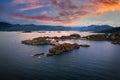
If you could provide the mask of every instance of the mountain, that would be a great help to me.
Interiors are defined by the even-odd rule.
[[[99,32],[105,30],[112,29],[114,27],[107,25],[91,25],[89,26],[81,27],[75,28],[76,30],[81,31],[88,31]]]
[[[39,25],[35,25],[31,24],[27,25],[13,24],[2,22],[0,22],[0,31],[33,31],[46,30],[54,30],[52,31],[57,30],[63,30],[67,28],[60,26],[55,27],[57,26],[53,26]]]
[[[117,27],[109,29],[101,31],[99,32],[103,33],[111,33],[120,32],[120,27]]]
[[[92,31],[96,31],[96,32],[105,30],[110,29],[114,28],[113,27],[108,25],[90,25],[92,26],[88,26],[88,30]]]
[[[105,30],[112,29],[112,26],[106,25],[93,25],[81,27],[73,27],[75,26],[71,27],[57,26],[42,25],[36,25],[32,24],[24,25],[16,24],[12,24],[5,22],[0,22],[0,31],[38,31],[42,30],[51,31],[86,31],[99,32]]]

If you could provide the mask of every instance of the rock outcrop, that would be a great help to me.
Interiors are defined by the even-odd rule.
[[[49,48],[49,53],[55,55],[62,54],[63,52],[67,52],[71,51],[75,49],[78,49],[80,46],[79,45],[75,43],[76,44],[65,43],[64,44],[60,44],[50,49]]]
[[[34,45],[49,45],[50,44],[50,40],[49,40],[45,37],[38,37],[40,38],[35,38],[32,40],[26,40],[22,41],[23,44]]]
[[[70,36],[66,36],[56,37],[41,37],[35,38],[31,40],[26,40],[22,41],[23,44],[34,45],[54,45],[52,46],[54,47],[49,49],[49,53],[41,53],[32,55],[35,57],[46,56],[52,56],[62,54],[65,52],[67,52],[71,51],[75,49],[78,49],[80,47],[88,47],[91,45],[83,44],[79,44],[75,43],[73,44],[69,43],[65,43],[61,44],[60,45],[59,40],[64,39],[79,39],[82,37],[78,34],[71,34]]]
[[[32,56],[37,57],[45,55],[45,53],[37,53],[39,54],[35,54]]]
[[[106,41],[110,41],[114,44],[120,44],[120,32],[115,32],[117,33],[107,34],[98,34],[92,35],[85,37],[87,40],[99,40],[97,41],[101,40],[104,41],[102,40]]]
[[[81,44],[78,46],[83,47],[90,47],[90,45],[86,44]]]
[[[80,37],[80,35],[78,34],[72,34],[68,36],[54,37],[41,37],[35,38],[31,40],[26,40],[22,41],[23,44],[32,45],[58,45],[60,43],[57,43],[61,40],[66,39],[79,39]]]

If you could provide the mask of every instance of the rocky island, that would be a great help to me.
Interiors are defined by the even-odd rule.
[[[74,44],[68,43],[64,43],[60,44],[59,41],[65,39],[79,39],[82,37],[78,34],[72,34],[68,36],[54,37],[41,37],[35,38],[31,40],[26,40],[22,41],[23,44],[32,45],[54,45],[52,46],[54,47],[49,49],[49,53],[40,53],[32,55],[35,57],[44,56],[52,56],[62,54],[62,53],[71,51],[75,49],[78,49],[80,47],[90,47],[90,45],[86,44],[82,44],[72,43]]]
[[[22,41],[23,44],[32,45],[49,45],[50,44],[50,40],[48,40],[48,37],[37,37],[39,38],[35,38],[31,40],[26,40]]]
[[[52,48],[49,49],[49,53],[40,53],[32,55],[35,57],[44,56],[48,56],[46,57],[57,55],[65,53],[63,52],[68,52],[73,50],[76,49],[81,48],[79,47],[81,46],[76,43],[72,44],[68,43],[65,43],[57,45]]]
[[[60,44],[56,46],[52,47],[54,48],[49,49],[49,53],[55,55],[62,54],[60,53],[71,51],[75,49],[77,49],[81,46],[76,43],[72,44],[68,43],[63,43],[65,44]]]
[[[119,44],[120,46],[120,32],[115,32],[117,33],[111,33],[105,34],[107,33],[100,34],[96,34],[84,37],[85,39],[89,40],[93,40],[102,41],[100,40],[105,41],[110,41],[114,44]]]
[[[32,45],[54,45],[59,44],[57,42],[61,41],[59,40],[70,39],[80,39],[82,37],[78,34],[72,34],[68,36],[63,36],[59,37],[55,36],[56,37],[47,37],[49,36],[45,37],[41,37],[35,38],[31,40],[26,40],[22,41],[23,44]]]

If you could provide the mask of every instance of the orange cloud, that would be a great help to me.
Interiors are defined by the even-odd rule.
[[[58,22],[61,21],[56,19],[58,18],[56,18],[45,16],[28,16],[20,14],[16,14],[12,16],[17,19],[21,19],[34,20],[46,22],[56,22],[54,21]]]
[[[14,19],[15,18],[30,20],[35,20],[45,22],[52,22],[66,24],[70,24],[74,22],[78,21],[86,16],[92,15],[95,14],[93,15],[101,14],[112,11],[120,11],[120,0],[84,0],[88,2],[86,4],[82,4],[82,3],[79,5],[75,3],[82,1],[81,2],[83,1],[84,2],[83,0],[73,0],[75,1],[71,0],[14,0],[14,3],[19,4],[28,4],[26,5],[30,7],[28,7],[20,9],[20,11],[25,11],[41,8],[45,7],[47,5],[41,5],[41,3],[46,3],[50,5],[49,7],[51,7],[54,11],[55,12],[51,14],[57,13],[56,14],[51,16],[47,11],[41,12],[40,12],[42,16],[29,16],[21,14],[14,15]]]
[[[120,9],[120,0],[103,0],[100,2],[99,3],[100,0],[97,0],[99,1],[95,3],[97,3],[96,7],[98,7],[98,8],[95,13],[100,14],[102,14],[106,12],[115,11],[119,11]]]
[[[65,25],[65,24],[69,25],[69,24],[79,20],[84,17],[90,14],[86,12],[82,12],[76,17],[70,18],[62,19],[59,17],[50,17],[46,15],[49,13],[45,12],[45,15],[39,16],[28,16],[20,14],[16,14],[12,16],[15,17],[13,18],[20,19],[32,20],[35,21],[33,20],[44,22],[55,22],[61,25]],[[43,11],[43,13],[44,13],[44,12]]]

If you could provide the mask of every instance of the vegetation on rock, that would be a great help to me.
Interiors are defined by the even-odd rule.
[[[75,38],[78,39],[82,37],[78,34],[74,33],[75,34],[71,34],[70,36],[71,38]]]
[[[55,37],[49,37],[47,36],[47,37],[38,37],[38,38],[35,38],[31,40],[24,40],[24,41],[22,41],[23,44],[28,44],[28,45],[47,45],[50,44],[50,45],[54,45],[54,43],[56,44],[57,42],[59,42],[60,40],[62,40],[62,39],[79,39],[80,38],[80,35],[79,34],[72,34],[70,36],[61,36],[61,37],[57,37],[56,35]],[[51,42],[53,38],[54,40],[55,41],[54,43]],[[56,43],[55,42],[56,42]]]
[[[80,47],[79,45],[75,43],[76,44],[65,43],[64,44],[60,44],[50,49],[49,50],[50,53],[56,55],[61,54],[61,53],[70,51],[76,49]]]
[[[97,34],[91,35],[86,37],[87,40],[105,40],[110,41],[114,44],[120,44],[120,32],[115,32],[117,33],[107,34]]]
[[[110,38],[113,44],[120,44],[120,32],[116,32],[118,33],[114,33],[110,35]]]
[[[39,53],[37,54],[32,55],[35,57],[38,57],[45,54],[46,53]]]
[[[89,40],[109,40],[109,35],[107,34],[95,34],[93,35],[87,36],[86,39]]]
[[[78,34],[74,33],[75,34],[72,34],[68,36],[61,36],[60,39],[78,39],[82,37]]]
[[[90,45],[86,44],[81,44],[78,46],[83,47],[90,47]]]
[[[79,39],[81,36],[78,34],[71,34],[70,36],[66,36],[56,37],[41,37],[35,38],[31,40],[26,40],[22,41],[23,44],[34,45],[54,45],[54,47],[50,49],[49,48],[49,53],[48,54],[42,53],[32,55],[35,57],[38,57],[42,55],[45,56],[52,56],[64,53],[64,52],[68,52],[74,50],[74,49],[78,49],[80,46],[83,47],[88,47],[91,45],[84,44],[80,44],[80,45],[76,43],[73,44],[67,43],[60,44],[59,41],[59,40],[64,39]]]
[[[32,40],[26,40],[22,41],[23,44],[34,45],[43,45],[50,44],[50,40],[47,40],[47,37],[38,37],[40,38],[35,38]]]

